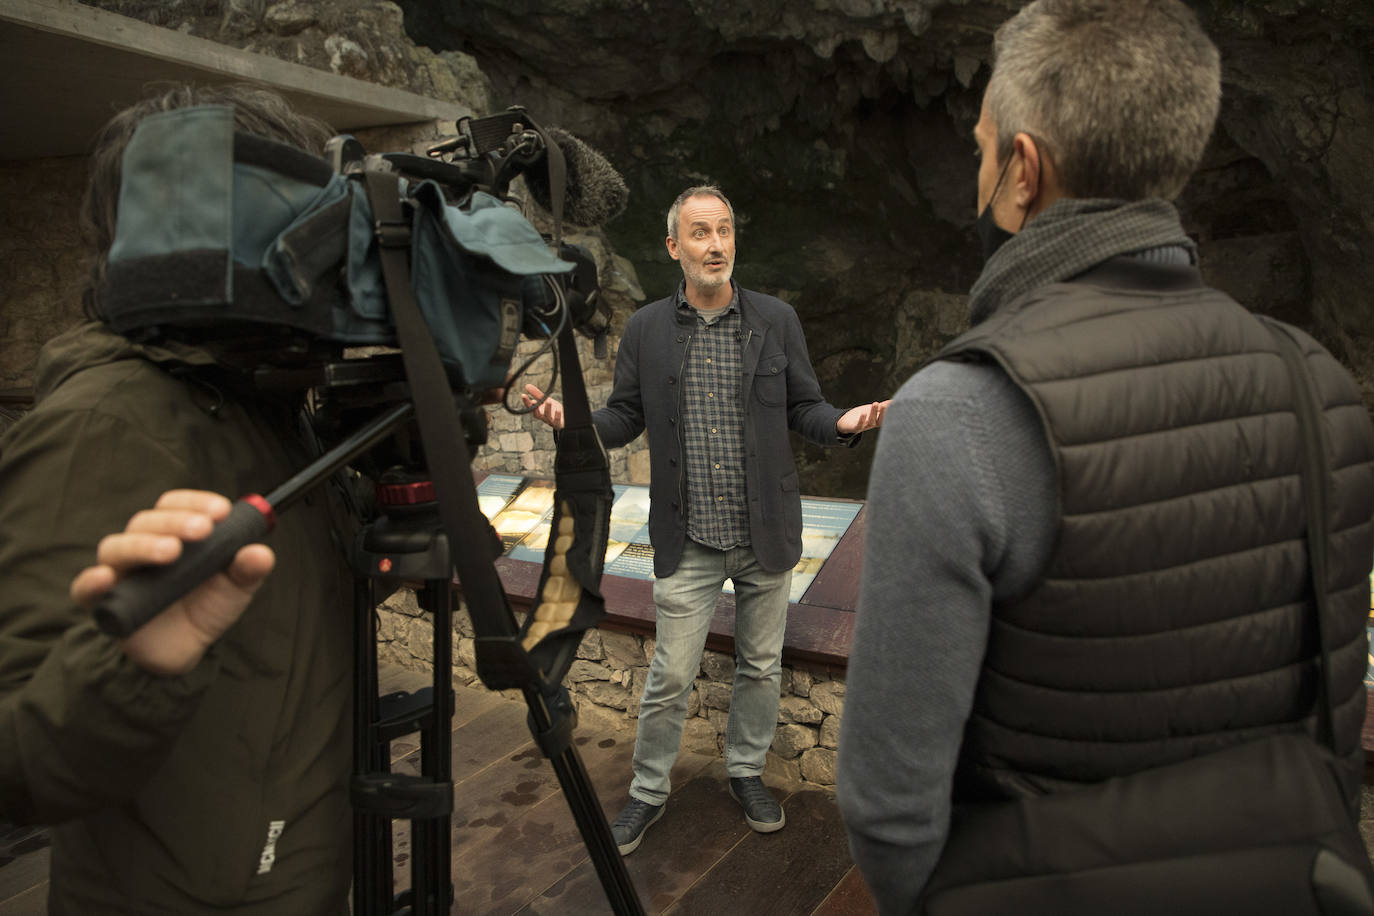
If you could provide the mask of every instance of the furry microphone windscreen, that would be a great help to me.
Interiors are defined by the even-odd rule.
[[[603,155],[581,140],[559,128],[550,128],[547,134],[563,153],[566,164],[566,196],[564,206],[564,218],[569,222],[583,226],[598,226],[615,217],[625,208],[629,191],[623,178]],[[551,194],[545,160],[541,160],[524,174],[526,185],[535,202],[551,212]]]

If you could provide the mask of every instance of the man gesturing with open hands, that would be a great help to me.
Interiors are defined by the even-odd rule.
[[[606,447],[621,447],[647,432],[650,456],[650,537],[654,553],[655,649],[641,704],[629,801],[611,827],[622,855],[637,849],[647,828],[662,816],[670,789],[669,773],[678,751],[688,702],[714,610],[726,578],[735,590],[735,669],[725,753],[731,792],[754,831],[771,832],[784,827],[784,812],[760,778],[777,721],[782,650],[792,571],[801,555],[801,500],[789,431],[822,446],[854,445],[860,434],[881,424],[887,401],[841,410],[825,401],[811,365],[799,319],[787,302],[734,284],[735,222],[733,207],[718,188],[703,186],[684,190],[668,211],[666,247],[684,272],[676,293],[639,309],[628,321],[617,352],[613,390],[605,407],[592,413],[594,426]],[[564,425],[563,405],[529,384],[522,397],[538,419],[558,430]]]

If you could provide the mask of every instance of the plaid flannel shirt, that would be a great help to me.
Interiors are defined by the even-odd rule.
[[[687,535],[705,546],[723,549],[750,543],[742,403],[740,403],[742,363],[742,319],[737,291],[724,311],[706,320],[685,299],[685,285],[679,288],[676,307],[693,311],[697,322],[688,345],[682,375],[682,428],[687,486]]]

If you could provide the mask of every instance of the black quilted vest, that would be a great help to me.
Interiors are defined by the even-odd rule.
[[[1268,329],[1231,298],[1201,285],[1197,271],[1115,258],[1072,282],[1041,287],[1006,306],[941,351],[940,357],[991,360],[1001,366],[1033,402],[1043,422],[1058,474],[1057,544],[1038,584],[1019,599],[994,607],[987,652],[961,754],[955,800],[1036,794],[1169,763],[1270,733],[1315,729],[1317,652],[1300,480],[1300,444],[1289,374]],[[1362,771],[1360,734],[1365,715],[1366,625],[1374,544],[1374,430],[1350,375],[1315,341],[1300,335],[1322,407],[1331,483],[1328,643],[1336,685],[1334,728],[1338,752]]]

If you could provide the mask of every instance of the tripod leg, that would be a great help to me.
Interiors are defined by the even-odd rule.
[[[390,765],[389,741],[384,741],[377,733],[376,725],[379,717],[374,590],[369,579],[360,577],[355,580],[354,603],[354,744],[353,776],[388,772]],[[391,822],[387,816],[355,810],[354,820],[354,911],[360,914],[388,914],[392,910],[393,887]]]
[[[571,724],[574,718],[571,699],[566,688],[560,687],[551,694],[545,694],[531,686],[523,690],[530,711],[529,722],[533,736],[549,758],[615,916],[643,916],[644,911],[585,768],[571,740]]]
[[[427,722],[421,733],[421,774],[437,781],[449,781],[451,777],[452,705],[452,594],[449,580],[428,579],[419,598],[421,606],[430,612],[433,625],[433,700]],[[449,913],[451,898],[451,815],[412,820],[412,903],[414,916]]]
[[[554,769],[584,841],[613,913],[617,916],[642,916],[643,910],[621,855],[614,841],[599,802],[580,757],[572,747],[567,752],[551,760]]]

